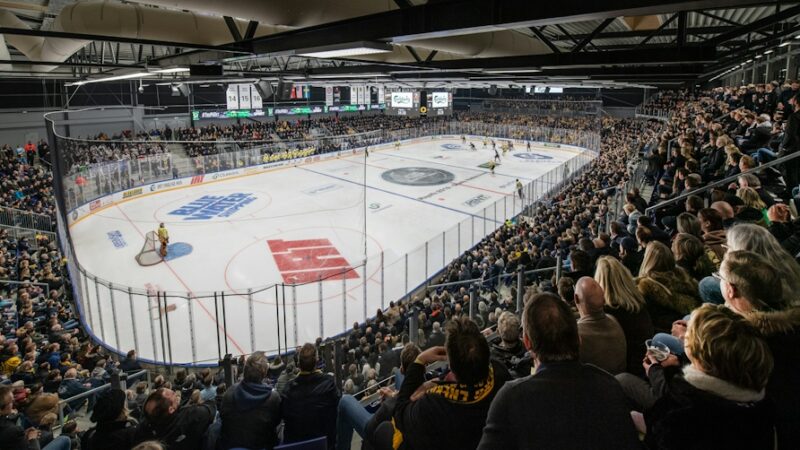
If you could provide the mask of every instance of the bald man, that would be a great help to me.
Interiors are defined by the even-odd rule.
[[[724,201],[718,201],[711,204],[710,207],[718,212],[722,218],[723,224],[723,228],[727,229],[734,225],[735,219],[735,213],[733,208],[728,202]]]
[[[592,364],[612,374],[624,372],[626,365],[626,341],[624,332],[616,319],[604,312],[604,290],[592,277],[581,277],[575,287],[574,300],[579,313],[578,330],[580,341],[580,362]]]

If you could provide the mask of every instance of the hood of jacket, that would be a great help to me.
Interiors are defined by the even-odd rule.
[[[236,387],[234,393],[234,401],[237,407],[246,410],[255,408],[263,404],[272,393],[272,389],[269,385],[262,383],[257,383],[242,381]]]
[[[800,331],[800,308],[791,308],[791,309],[779,311],[755,311],[745,314],[745,318],[765,336],[767,337],[780,334],[788,334],[796,331]]]

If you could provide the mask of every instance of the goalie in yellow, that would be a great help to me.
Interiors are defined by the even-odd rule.
[[[159,227],[157,231],[158,238],[161,245],[160,248],[160,254],[162,258],[167,256],[167,248],[169,240],[169,234],[167,229],[165,228],[164,223],[160,223]]]

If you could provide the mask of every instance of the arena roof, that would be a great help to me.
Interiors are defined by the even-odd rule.
[[[134,0],[130,1],[0,0],[0,76],[14,78],[55,78],[73,82],[161,69],[153,78],[179,79],[191,82],[206,82],[209,77],[190,76],[188,72],[163,73],[163,69],[184,68],[194,65],[222,64],[225,77],[301,81],[309,84],[379,82],[387,85],[472,87],[541,84],[597,86],[652,86],[701,82],[750,57],[793,39],[800,31],[800,2],[755,2],[748,0],[679,1],[660,0],[588,2],[584,0],[533,3],[528,0],[278,0],[266,2],[243,0]],[[306,56],[325,50],[344,55],[338,58]]]

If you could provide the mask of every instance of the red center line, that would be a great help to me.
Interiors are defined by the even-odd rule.
[[[201,301],[196,302],[212,321],[216,323],[218,329],[224,333],[226,337],[242,354],[247,354],[240,346],[227,332],[211,314],[209,310],[205,307]],[[176,278],[186,289],[191,297],[195,297],[191,289],[187,284],[169,264],[165,259],[163,262],[173,274]],[[115,206],[141,236],[143,239],[145,236],[121,208],[115,204]]]
[[[511,195],[511,194],[499,191],[497,191],[480,187],[475,186],[466,184],[460,184],[460,186],[481,190],[502,195],[502,196]]]

